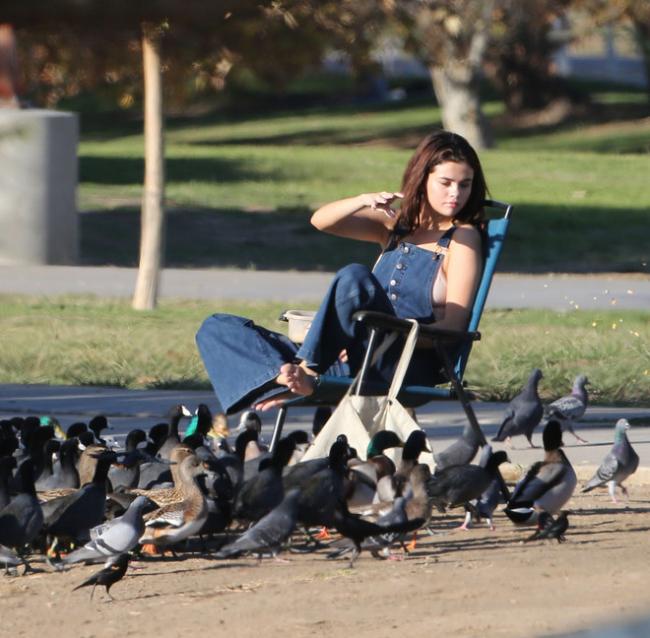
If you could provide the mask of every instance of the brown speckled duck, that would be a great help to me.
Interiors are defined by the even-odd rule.
[[[145,532],[138,542],[148,545],[153,545],[158,548],[171,547],[193,535],[198,534],[207,519],[208,511],[206,500],[196,480],[205,471],[202,462],[194,455],[189,455],[180,463],[179,480],[178,486],[183,494],[183,500],[160,508],[145,517]]]
[[[184,493],[181,486],[180,467],[183,460],[190,456],[195,456],[194,450],[186,444],[179,444],[174,447],[170,454],[170,469],[172,476],[174,486],[169,488],[149,489],[143,489],[135,488],[127,491],[130,493],[140,496],[145,496],[155,502],[160,508],[171,504],[181,502],[184,498]]]

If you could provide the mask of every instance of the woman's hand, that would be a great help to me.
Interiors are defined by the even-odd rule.
[[[397,215],[396,211],[392,209],[391,204],[397,199],[403,198],[403,194],[400,192],[380,192],[376,193],[368,193],[361,196],[364,200],[364,204],[373,210],[377,210],[382,212],[391,219],[394,219]]]

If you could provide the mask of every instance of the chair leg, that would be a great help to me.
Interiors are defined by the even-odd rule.
[[[444,347],[438,346],[437,349],[442,358],[445,370],[464,410],[470,424],[481,442],[482,446],[486,445],[487,441],[484,434],[481,429],[477,418],[467,394],[464,389],[462,384],[456,375],[450,358]],[[500,472],[497,467],[497,480],[499,483],[500,490],[506,502],[510,500],[510,494],[507,486]]]
[[[280,438],[285,420],[288,408],[285,406],[281,406],[278,411],[270,445],[268,450],[272,453],[275,449],[276,445]]]

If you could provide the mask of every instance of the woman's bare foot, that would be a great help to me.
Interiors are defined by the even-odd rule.
[[[316,373],[309,369],[298,364],[288,363],[281,366],[279,375],[275,378],[278,384],[287,386],[289,391],[272,397],[255,405],[254,408],[260,411],[265,411],[282,404],[288,399],[300,396],[307,396],[313,393]]]
[[[302,365],[288,363],[281,366],[280,373],[276,379],[276,382],[281,385],[286,385],[292,393],[302,396],[307,396],[313,393],[316,373]]]

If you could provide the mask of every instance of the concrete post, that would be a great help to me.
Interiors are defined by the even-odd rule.
[[[78,217],[76,208],[78,121],[76,114],[34,109],[19,110],[5,109],[0,111],[0,264],[74,264],[78,258]]]

